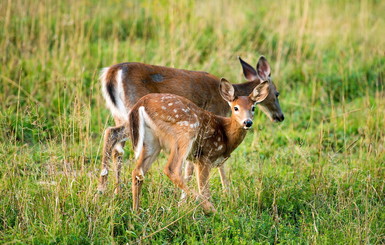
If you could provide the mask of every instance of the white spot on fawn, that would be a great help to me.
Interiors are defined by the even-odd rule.
[[[179,118],[179,115],[177,114],[174,116],[177,118]]]
[[[172,106],[174,104],[172,103],[168,103],[168,106]]]
[[[183,126],[189,126],[189,122],[187,121],[180,121],[182,122],[177,122],[178,125]]]
[[[190,124],[190,128],[197,128],[199,126],[199,122],[197,122],[193,124]]]
[[[166,110],[166,107],[164,106],[160,107],[164,110]]]
[[[175,112],[173,113],[177,113],[177,109],[172,110]]]
[[[220,145],[217,149],[217,151],[220,151],[223,147],[223,145]]]

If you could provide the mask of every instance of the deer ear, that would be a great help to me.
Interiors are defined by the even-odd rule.
[[[243,71],[245,78],[249,81],[253,81],[257,79],[258,78],[257,73],[257,71],[250,65],[241,59],[241,57],[238,57],[242,66]]]
[[[233,85],[224,78],[221,78],[220,87],[220,93],[224,100],[225,100],[228,102],[232,102],[235,98],[235,91]]]
[[[266,99],[266,98],[269,94],[269,83],[264,82],[255,87],[253,91],[249,96],[249,98],[253,101],[257,103],[260,103]]]
[[[266,58],[263,56],[261,56],[257,64],[257,69],[258,77],[263,81],[268,81],[268,79],[270,76],[271,72],[269,63],[268,63]]]

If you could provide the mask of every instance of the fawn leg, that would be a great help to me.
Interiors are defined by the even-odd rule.
[[[185,161],[184,176],[184,180],[187,185],[189,181],[190,181],[194,170],[194,166],[192,162],[188,161]],[[186,199],[187,195],[182,189],[181,201],[183,202]]]
[[[160,153],[160,147],[158,143],[154,141],[150,143],[144,143],[141,154],[140,155],[135,168],[134,169],[132,173],[132,184],[133,206],[133,211],[137,211],[139,207],[139,204],[141,189],[144,179],[145,174],[147,173],[152,164]]]
[[[172,149],[169,157],[168,162],[164,169],[164,172],[176,186],[180,188],[187,195],[191,195],[195,197],[197,197],[197,193],[189,189],[185,182],[185,180],[182,174],[182,165],[187,156],[189,152],[189,147],[186,145],[190,145],[187,143],[185,144],[179,143],[179,145]]]
[[[197,165],[196,163],[196,170],[198,185],[200,196],[203,199],[201,204],[203,208],[205,213],[207,214],[216,212],[216,210],[209,200],[210,200],[211,194],[210,196],[209,183],[209,176],[210,170],[211,168],[209,164],[202,163],[198,163]]]

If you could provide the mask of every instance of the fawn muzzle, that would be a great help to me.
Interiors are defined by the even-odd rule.
[[[252,120],[248,119],[246,120],[245,120],[243,124],[244,124],[244,128],[247,129],[249,129],[252,125],[253,124]]]

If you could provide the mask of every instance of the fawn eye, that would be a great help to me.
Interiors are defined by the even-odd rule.
[[[253,106],[251,110],[254,112],[255,110],[255,106]]]
[[[277,92],[275,94],[277,98],[278,98],[278,97],[280,94],[281,93]]]
[[[239,109],[236,105],[234,108],[235,111],[238,111]]]

